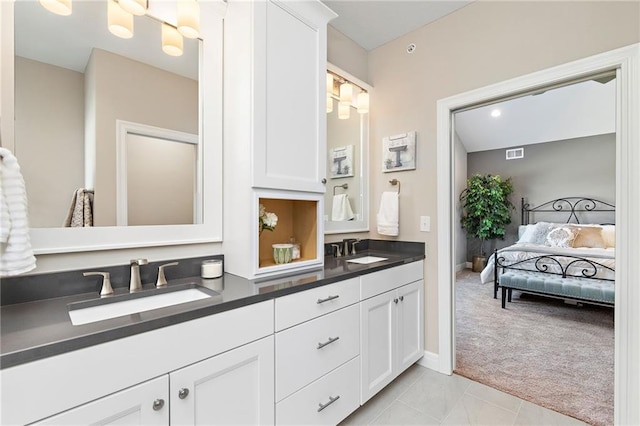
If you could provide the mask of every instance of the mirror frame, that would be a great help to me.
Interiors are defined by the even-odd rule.
[[[361,118],[360,123],[360,139],[359,143],[360,151],[360,161],[358,165],[360,182],[361,220],[355,221],[324,221],[325,235],[332,234],[359,232],[369,232],[369,226],[370,209],[369,190],[369,119],[370,113],[365,114],[359,114]],[[361,80],[340,68],[328,62],[327,63],[327,69],[332,72],[341,76],[365,89],[370,95],[370,103],[372,96],[372,87]],[[327,196],[328,191],[325,195],[325,201]],[[324,155],[328,155],[327,151]]]
[[[35,254],[61,253],[143,247],[222,242],[222,117],[223,105],[222,88],[223,20],[227,5],[220,1],[210,2],[201,2],[201,35],[199,73],[199,143],[202,147],[202,195],[203,217],[203,223],[191,225],[135,226],[113,226],[82,228],[30,228],[31,245]],[[2,97],[0,108],[0,144],[15,153],[14,128],[14,12],[13,1],[1,1],[0,6],[0,21],[1,25],[0,40],[0,90]],[[169,22],[176,18],[168,15],[160,1],[150,0],[148,15]]]

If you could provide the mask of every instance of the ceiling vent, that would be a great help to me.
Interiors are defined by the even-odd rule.
[[[520,148],[510,149],[506,150],[506,160],[520,159],[524,157],[524,148]]]

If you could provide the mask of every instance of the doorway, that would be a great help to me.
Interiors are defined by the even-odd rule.
[[[617,249],[615,331],[615,383],[614,422],[619,423],[632,423],[640,418],[640,408],[634,402],[640,398],[640,342],[629,337],[640,334],[640,314],[632,307],[640,305],[640,293],[632,288],[633,277],[640,276],[640,266],[634,259],[640,258],[640,223],[635,219],[640,200],[632,196],[632,188],[640,188],[640,150],[637,145],[640,131],[636,118],[640,114],[639,61],[640,45],[633,45],[476,90],[440,100],[437,105],[438,118],[437,151],[438,164],[446,165],[438,169],[438,282],[439,330],[439,371],[448,374],[452,373],[455,361],[452,282],[454,277],[453,226],[455,222],[453,183],[452,123],[451,116],[453,111],[495,100],[519,95],[523,93],[607,71],[616,70],[617,80],[616,88],[618,117],[616,124],[616,179],[619,191],[616,196]]]

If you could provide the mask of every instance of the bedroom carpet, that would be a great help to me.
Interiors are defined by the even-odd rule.
[[[513,292],[513,302],[507,304],[507,309],[501,309],[500,299],[493,299],[492,284],[481,284],[479,274],[466,270],[457,274],[456,289],[456,373],[534,403],[576,418],[593,425],[613,425],[614,356],[614,309],[587,305],[579,307],[565,304],[561,301]]]

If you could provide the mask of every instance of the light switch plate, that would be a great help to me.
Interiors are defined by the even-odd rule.
[[[420,231],[423,232],[430,232],[430,217],[428,216],[420,216]]]

